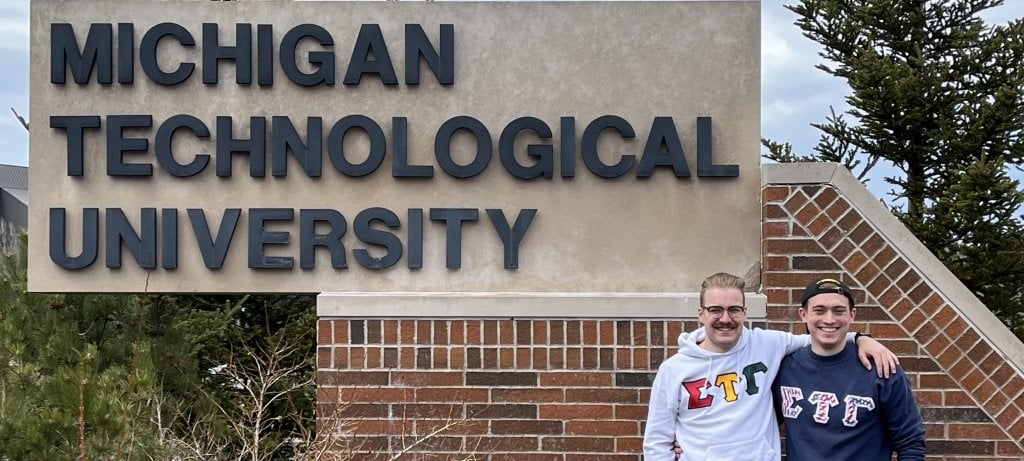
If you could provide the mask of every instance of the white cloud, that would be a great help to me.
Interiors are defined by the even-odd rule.
[[[27,54],[29,39],[29,0],[0,0],[0,49],[23,50]]]

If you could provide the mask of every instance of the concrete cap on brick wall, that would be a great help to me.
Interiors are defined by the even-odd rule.
[[[343,317],[376,318],[537,318],[668,318],[695,319],[699,306],[699,293],[612,293],[590,292],[350,292],[327,292],[317,296],[317,313],[320,318]],[[749,321],[765,321],[767,297],[759,293],[746,293]]]

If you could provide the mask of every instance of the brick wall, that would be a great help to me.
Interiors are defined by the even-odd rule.
[[[352,459],[388,459],[382,456],[373,457],[369,451],[394,453],[410,448],[408,459],[442,459],[638,461],[652,375],[665,356],[675,352],[675,340],[685,323],[678,320],[547,319],[543,320],[448,319],[442,320],[382,319],[319,320],[318,399],[321,414],[336,414],[340,420],[356,421],[348,430],[359,436],[349,451],[360,453]],[[687,330],[697,327],[695,321],[685,322]],[[429,435],[447,424],[448,428],[435,435]]]
[[[478,459],[517,461],[639,461],[643,424],[653,373],[664,357],[675,352],[675,338],[682,329],[694,329],[697,322],[674,319],[469,319],[321,318],[318,324],[318,398],[321,431],[345,435],[333,447],[338,459],[382,459],[406,451],[400,459],[445,460]],[[893,227],[894,220],[851,176],[840,181],[768,181],[763,190],[763,233],[762,288],[768,303],[765,327],[803,332],[795,308],[805,284],[828,275],[848,282],[858,297],[858,329],[868,332],[898,353],[911,380],[926,423],[930,459],[1024,459],[1024,373],[1020,372],[1024,346],[1001,327],[940,265]],[[771,177],[792,177],[792,170],[777,172]]]
[[[958,282],[935,283],[951,274],[927,253],[914,259],[917,241],[901,241],[900,231],[910,234],[871,197],[849,185],[852,176],[841,168],[830,174],[842,174],[844,181],[816,184],[767,184],[763,189],[763,286],[768,299],[769,328],[804,332],[796,310],[805,285],[824,276],[842,279],[853,288],[858,303],[856,328],[873,335],[897,353],[911,381],[926,427],[930,459],[1023,459],[1024,452],[1024,374],[1007,359],[1008,353],[1020,358],[1021,343],[999,329],[988,312],[970,311],[971,299],[955,304],[950,301],[962,287]]]

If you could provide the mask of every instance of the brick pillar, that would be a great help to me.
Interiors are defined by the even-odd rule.
[[[992,331],[980,330],[978,325],[987,312],[970,312],[952,303],[942,291],[950,287],[935,285],[929,272],[946,269],[912,261],[892,236],[881,233],[878,221],[863,210],[867,206],[883,207],[872,198],[868,205],[852,199],[832,184],[768,184],[763,190],[763,282],[768,300],[769,327],[803,332],[796,310],[805,285],[824,276],[841,279],[853,288],[858,304],[857,328],[871,334],[896,352],[913,385],[915,396],[924,418],[928,439],[929,459],[1023,459],[1024,448],[1024,375],[1006,359],[1005,350],[1019,351],[1021,344],[1013,338],[1000,342],[992,339]]]

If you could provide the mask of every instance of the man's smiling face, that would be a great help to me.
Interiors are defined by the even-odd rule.
[[[698,317],[705,329],[706,339],[699,345],[703,348],[713,352],[725,352],[731,350],[738,343],[746,318],[744,299],[744,294],[737,288],[708,288],[704,294],[703,305],[699,310]],[[722,309],[720,313],[711,313]],[[730,307],[734,313],[730,314]]]
[[[833,355],[843,350],[846,340],[846,335],[849,331],[851,322],[855,319],[856,309],[850,307],[850,302],[844,295],[833,293],[822,293],[809,298],[807,302],[807,307],[800,308],[799,312],[802,319],[806,324],[812,340],[812,350],[819,355]]]

